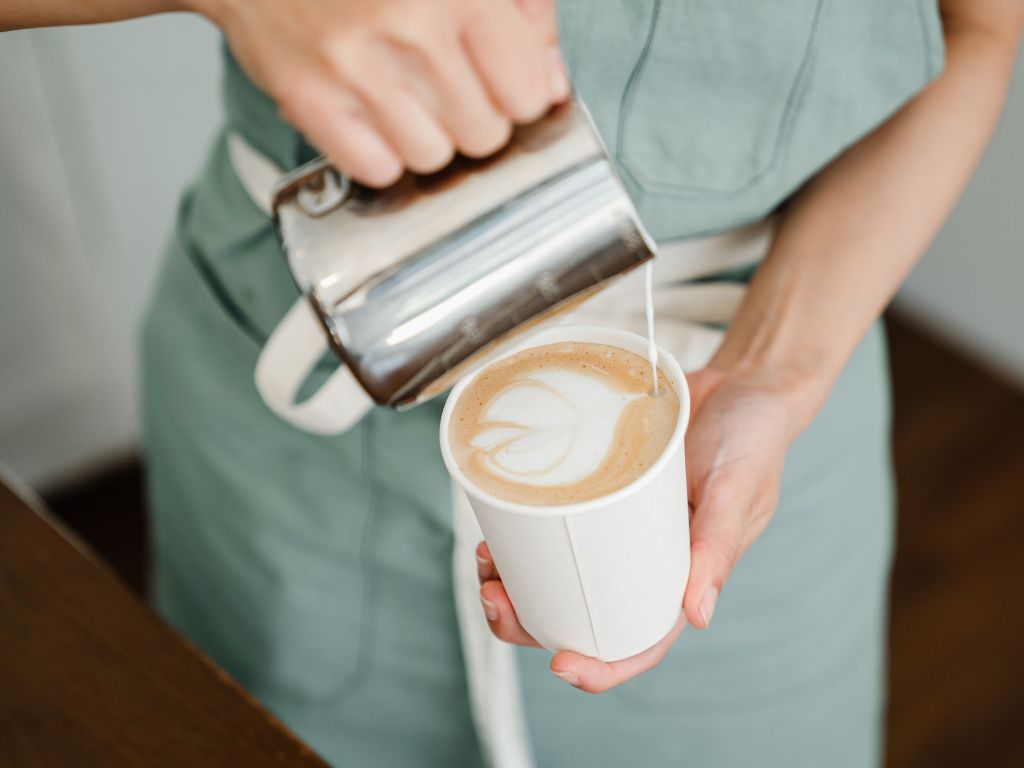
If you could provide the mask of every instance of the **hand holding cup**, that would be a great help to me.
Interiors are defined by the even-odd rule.
[[[794,423],[784,398],[772,383],[752,374],[737,374],[709,368],[687,375],[691,401],[691,420],[685,439],[688,495],[690,502],[690,571],[683,604],[684,614],[672,631],[654,646],[632,657],[610,663],[571,651],[558,651],[551,660],[552,672],[568,683],[590,693],[604,692],[658,665],[687,623],[699,628],[709,627],[719,595],[735,565],[768,524],[777,505],[783,458],[794,433]],[[501,640],[530,647],[540,646],[520,624],[486,542],[481,542],[476,551],[483,609],[492,632]]]

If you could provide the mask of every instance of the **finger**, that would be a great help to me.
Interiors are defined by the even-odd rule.
[[[681,613],[678,621],[671,631],[655,645],[637,655],[615,662],[606,662],[570,651],[562,651],[554,656],[550,666],[553,673],[567,683],[590,693],[600,693],[610,689],[656,666],[664,657],[685,627],[686,617]]]
[[[345,66],[347,59],[341,52],[336,56],[335,64],[342,82],[355,91],[366,106],[371,120],[398,155],[404,166],[417,173],[428,173],[436,171],[448,164],[454,155],[454,146],[447,132],[436,117],[418,96],[425,95],[417,71],[422,68],[420,59],[399,47],[384,43],[364,46],[361,50],[362,70],[359,77],[347,76]]]
[[[556,46],[558,42],[558,33],[556,4],[555,0],[516,0],[516,4],[539,41],[546,46]]]
[[[571,88],[562,57],[558,48],[558,31],[556,5],[555,0],[515,0],[520,9],[538,38],[547,49],[547,78],[551,99],[556,102],[562,102],[569,96]]]
[[[363,94],[375,123],[381,132],[395,150],[406,167],[417,173],[432,173],[446,166],[454,156],[455,147],[447,132],[433,115],[401,85],[395,84],[390,87],[370,88]]]
[[[724,374],[710,368],[705,368],[685,375],[690,400],[691,422],[705,400],[721,382]]]
[[[434,58],[430,61],[431,75],[431,86],[436,95],[437,105],[435,111],[455,143],[460,152],[470,157],[485,157],[497,151],[507,143],[511,135],[512,128],[510,120],[497,109],[470,60],[461,47],[456,46],[433,51]]]
[[[301,131],[311,143],[327,156],[338,168],[358,181],[373,187],[387,186],[395,182],[403,172],[403,165],[397,154],[369,121],[364,107],[355,95],[341,89],[330,79],[309,75],[290,92],[288,101],[282,104],[282,116]]]
[[[475,66],[496,105],[507,117],[516,122],[527,123],[539,118],[551,105],[546,68],[546,48],[533,32],[522,13],[510,2],[487,3],[486,12],[478,13],[467,26],[465,34],[466,47]]]
[[[486,542],[481,541],[476,550],[478,580],[481,585],[485,582],[493,580],[500,581],[500,576],[494,563]]]
[[[484,612],[493,635],[506,642],[527,647],[541,647],[521,626],[502,583],[497,581],[488,581],[482,585],[480,593]]]
[[[729,476],[718,476],[703,498],[698,499],[691,525],[691,563],[688,583],[684,596],[683,606],[689,623],[699,628],[707,628],[710,624],[720,592],[748,542],[748,515],[754,496],[741,485],[731,482]]]

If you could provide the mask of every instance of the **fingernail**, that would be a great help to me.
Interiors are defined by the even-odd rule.
[[[480,599],[484,613],[488,621],[496,621],[498,618],[498,608],[494,603],[486,599],[481,595]]]
[[[566,70],[562,56],[557,48],[552,48],[549,52],[549,83],[554,99],[558,101],[562,101],[569,97],[571,90],[571,85]]]
[[[476,558],[478,565],[482,567],[487,567],[491,565],[491,561],[476,554]]]
[[[712,586],[706,590],[700,603],[698,611],[703,621],[705,628],[709,627],[713,615],[718,594],[718,589]]]
[[[566,671],[562,672],[554,672],[555,676],[574,687],[578,687],[579,683],[578,675],[571,671]]]

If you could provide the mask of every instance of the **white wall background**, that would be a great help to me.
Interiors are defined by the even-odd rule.
[[[0,459],[37,487],[58,483],[133,449],[138,427],[135,376],[135,336],[141,312],[174,215],[177,196],[198,168],[218,122],[219,65],[216,32],[199,19],[183,16],[168,16],[109,26],[0,34],[0,407]],[[901,294],[899,304],[957,340],[973,354],[1024,382],[1024,199],[1024,78],[1019,74],[1000,134],[959,208]]]
[[[219,57],[216,31],[195,17],[167,16],[116,25],[3,33],[0,37],[0,361],[0,460],[34,484],[54,483],[131,450],[136,437],[135,334],[180,191],[198,168],[218,122]]]
[[[1024,386],[1024,49],[1019,56],[1015,82],[998,133],[965,194],[925,258],[919,264],[900,293],[896,306],[920,317],[957,343],[964,351]]]

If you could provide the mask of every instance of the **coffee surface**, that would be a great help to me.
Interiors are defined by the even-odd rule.
[[[651,397],[652,378],[650,363],[639,355],[615,346],[583,342],[561,342],[527,349],[489,365],[464,390],[454,408],[449,425],[449,442],[457,464],[476,485],[495,496],[515,502],[541,506],[569,504],[605,496],[639,478],[663,453],[676,426],[680,399],[668,379],[658,370],[659,397]]]

